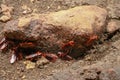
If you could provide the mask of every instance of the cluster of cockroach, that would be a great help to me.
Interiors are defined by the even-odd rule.
[[[23,59],[25,59],[33,61],[37,61],[40,57],[44,57],[49,60],[49,61],[54,62],[59,58],[66,60],[72,60],[73,58],[67,54],[71,53],[70,52],[70,51],[69,47],[73,47],[75,43],[73,42],[75,41],[70,41],[67,43],[65,43],[62,47],[61,45],[62,52],[58,52],[57,54],[49,53],[50,52],[46,53],[39,51],[41,50],[36,49],[36,45],[37,46],[35,42],[28,42],[26,41],[22,42],[24,41],[13,40],[5,39],[7,38],[2,38],[0,42],[0,49],[2,52],[6,52],[7,50],[11,50],[9,51],[11,55],[10,63],[14,63],[16,61]]]

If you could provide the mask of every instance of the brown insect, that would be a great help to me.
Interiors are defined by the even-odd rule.
[[[73,46],[74,48],[75,42],[73,41],[68,41],[70,42],[66,43],[62,46],[62,52],[58,52],[58,56],[62,59],[69,60],[73,60],[71,59],[73,58],[68,55],[70,52],[72,48]]]
[[[8,49],[7,45],[12,45],[10,53],[11,55],[10,63],[14,63],[15,61],[23,59],[23,54],[24,56],[25,52],[21,50],[23,49],[23,50],[28,48],[31,49],[37,46],[36,45],[36,44],[32,42],[19,42],[19,43],[15,45],[10,41],[11,42],[7,41],[4,37],[0,42],[0,49],[1,51],[5,51],[6,49],[7,47]],[[55,62],[58,57],[57,55],[50,53],[43,53],[39,51],[36,52],[26,56],[25,59],[33,61],[31,60],[39,59],[37,58],[43,56],[44,57],[52,62]]]
[[[89,40],[86,42],[86,45],[90,45],[92,43],[99,38],[98,37],[97,35],[92,35],[94,36],[90,36]]]

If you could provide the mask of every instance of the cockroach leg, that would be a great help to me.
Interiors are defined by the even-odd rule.
[[[61,52],[58,52],[58,57],[64,60],[72,60],[73,58],[65,53]]]
[[[1,51],[5,51],[6,50],[8,45],[6,41],[5,43],[3,43],[0,47],[0,49]]]
[[[7,43],[5,38],[1,38],[3,39],[0,41],[0,49],[1,51],[5,50],[6,46],[7,48]]]
[[[58,52],[58,57],[62,58],[67,55],[68,54],[66,54],[62,52]]]
[[[1,42],[0,40],[0,45],[1,45],[7,40],[4,38],[2,38]]]
[[[64,44],[62,47],[62,49],[67,49],[65,48],[71,47],[75,45],[75,42],[73,41],[69,41],[69,42]]]
[[[31,60],[32,59],[39,56],[42,56],[42,53],[41,52],[37,52],[37,53],[26,56],[25,59]]]
[[[70,42],[66,43],[62,46],[62,52],[58,52],[58,57],[60,57],[62,59],[71,60],[72,59],[68,54],[72,51],[70,50],[74,47],[75,43],[74,41],[68,41]]]
[[[70,56],[68,55],[67,55],[65,56],[65,60],[69,60],[67,61],[72,60],[74,59]]]
[[[23,42],[25,43],[20,43],[19,46],[23,48],[31,48],[36,47],[34,46],[36,45],[31,42]]]
[[[44,57],[52,62],[53,62],[57,61],[55,60],[58,59],[58,56],[54,54],[50,53],[45,53],[41,55],[45,56]]]
[[[18,53],[18,60],[22,60],[23,58],[23,53],[19,52],[21,53]]]
[[[17,59],[17,57],[14,51],[11,51],[11,56],[10,63],[13,64]]]
[[[89,39],[86,43],[86,45],[89,45],[93,43],[93,41],[98,39],[98,36],[97,35],[93,35],[92,37],[91,35]]]

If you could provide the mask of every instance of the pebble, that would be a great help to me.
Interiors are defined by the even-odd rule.
[[[25,79],[27,77],[24,75],[23,74],[22,79]]]
[[[35,63],[30,61],[25,61],[24,64],[26,65],[26,69],[31,69],[35,68]]]
[[[119,29],[120,29],[119,24],[116,22],[118,21],[112,20],[108,23],[107,28],[107,32],[112,33]]]
[[[1,23],[2,22],[6,22],[10,20],[11,18],[11,14],[13,11],[13,7],[8,7],[7,5],[3,4],[1,4],[1,13],[3,14],[0,18]]]
[[[29,14],[32,13],[32,9],[27,6],[28,5],[24,5],[22,6],[23,12],[22,12],[25,16],[25,14]]]
[[[45,59],[47,58],[42,57],[36,62],[37,66],[37,67],[41,68],[42,67],[43,69],[44,65],[49,64],[49,60]]]

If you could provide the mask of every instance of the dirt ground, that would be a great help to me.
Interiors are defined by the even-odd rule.
[[[119,69],[120,63],[120,31],[119,31],[115,34],[114,34],[112,38],[108,40],[105,40],[103,43],[99,44],[89,51],[87,55],[77,60],[68,61],[58,60],[54,63],[50,62],[50,63],[40,68],[36,67],[33,69],[26,69],[25,67],[24,60],[19,61],[12,65],[9,63],[10,57],[9,53],[0,53],[0,80],[120,80],[119,76],[120,74],[120,67]],[[12,19],[15,19],[19,17],[33,13],[44,13],[66,9],[77,6],[82,5],[97,5],[104,8],[108,10],[109,16],[109,20],[112,19],[119,21],[120,21],[120,14],[119,16],[120,10],[120,0],[0,0],[0,5],[3,4],[14,7],[14,11],[12,13]],[[92,78],[90,78],[85,78],[91,75],[82,74],[84,68],[90,69],[87,67],[97,67],[99,70],[102,66],[103,75],[104,74],[108,75],[99,79],[97,78],[93,78],[94,77],[93,75]],[[115,70],[116,76],[115,74],[115,79],[114,77],[110,78],[111,74],[109,74],[109,69],[111,69]],[[1,22],[0,23],[0,30],[1,32],[3,28],[5,24],[6,23]],[[26,9],[25,10],[21,7],[26,6],[27,6],[27,13],[23,14]],[[0,16],[2,15],[0,12]],[[91,74],[95,75],[94,73]],[[108,73],[107,71],[108,69]]]

